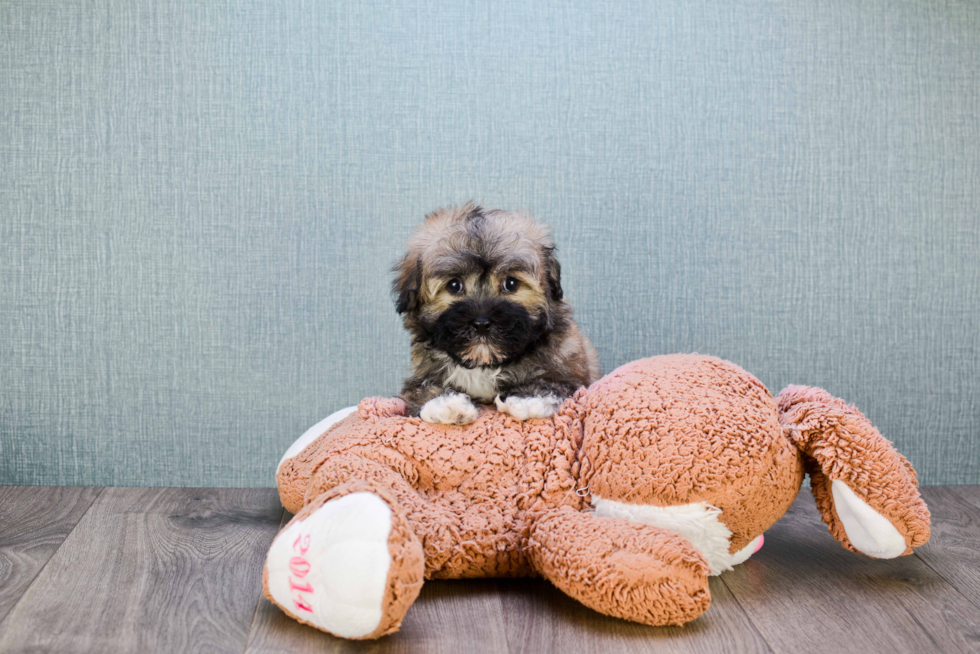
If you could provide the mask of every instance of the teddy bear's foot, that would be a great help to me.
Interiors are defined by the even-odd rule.
[[[528,545],[531,562],[539,573],[572,598],[604,614],[650,625],[681,625],[696,619],[710,604],[708,577],[711,568],[704,556],[684,537],[664,529],[615,517],[603,517],[565,507],[543,514],[533,525]]]
[[[423,557],[420,543],[408,527],[400,511],[366,484],[353,482],[321,495],[299,512],[273,542],[266,561],[264,583],[267,597],[295,619],[338,636],[353,639],[374,638],[396,631],[405,613],[420,591],[423,575]]]
[[[818,388],[789,386],[777,396],[780,422],[786,435],[801,451],[817,506],[832,535],[847,548],[875,558],[892,558],[910,553],[928,540],[930,532],[929,512],[918,491],[915,473],[911,466],[856,408]]]

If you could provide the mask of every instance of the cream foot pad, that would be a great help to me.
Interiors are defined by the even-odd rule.
[[[392,523],[391,509],[381,498],[371,492],[356,492],[329,501],[304,519],[294,521],[273,543],[267,559],[268,589],[275,602],[292,616],[341,637],[361,638],[375,631],[381,623],[391,559],[388,544]]]

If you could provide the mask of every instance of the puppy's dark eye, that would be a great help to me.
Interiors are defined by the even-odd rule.
[[[503,289],[507,292],[513,293],[518,289],[520,285],[520,281],[516,278],[512,276],[508,276],[505,280],[503,285]]]
[[[461,293],[463,290],[463,285],[461,280],[454,278],[449,281],[446,286],[447,291],[454,295]]]

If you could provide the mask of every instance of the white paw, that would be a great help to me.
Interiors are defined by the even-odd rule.
[[[539,396],[519,396],[513,395],[502,401],[499,396],[494,400],[498,411],[508,414],[520,420],[524,420],[551,417],[563,400],[553,395]]]
[[[391,560],[388,543],[391,526],[391,510],[381,498],[371,492],[357,492],[329,501],[303,520],[294,522],[273,542],[267,561],[269,590],[276,603],[292,615],[338,636],[349,638],[364,637],[378,628],[383,615],[383,605]]]
[[[427,402],[423,407],[420,413],[420,418],[424,421],[436,424],[452,424],[461,425],[471,423],[477,419],[479,411],[466,394],[447,392]]]
[[[835,510],[843,526],[848,539],[857,550],[873,558],[888,559],[900,556],[906,549],[905,539],[888,519],[878,513],[870,506],[856,495],[853,490],[842,481],[833,479],[831,487]]]

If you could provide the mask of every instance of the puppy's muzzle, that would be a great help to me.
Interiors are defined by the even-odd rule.
[[[430,324],[424,325],[431,344],[438,349],[442,350],[467,367],[478,365],[501,365],[522,356],[531,344],[540,336],[542,325],[535,322],[523,306],[503,299],[483,300],[466,299],[455,303]]]

